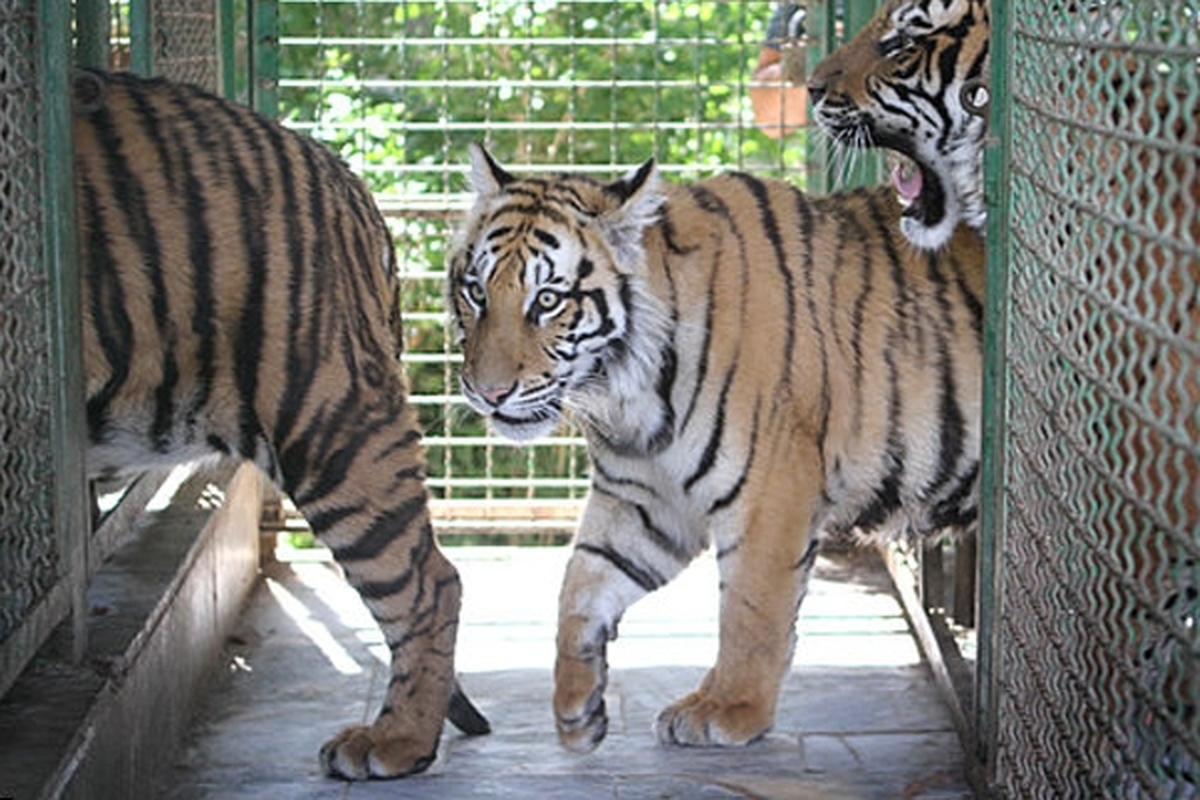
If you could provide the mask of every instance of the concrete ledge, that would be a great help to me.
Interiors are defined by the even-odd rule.
[[[150,796],[152,783],[170,766],[193,711],[217,665],[223,645],[258,574],[258,518],[264,480],[255,468],[245,465],[190,479],[167,511],[145,514],[135,535],[96,573],[88,592],[88,650],[83,664],[77,666],[62,658],[65,631],[56,632],[0,703],[0,797],[85,798]]]

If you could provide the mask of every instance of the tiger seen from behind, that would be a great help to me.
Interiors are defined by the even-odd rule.
[[[421,436],[402,376],[399,299],[392,238],[367,189],[336,156],[315,142],[250,111],[192,87],[126,75],[81,71],[75,82],[73,129],[83,289],[83,337],[89,473],[100,476],[219,455],[252,461],[286,491],[343,568],[384,633],[392,657],[391,677],[382,709],[373,724],[347,729],[325,745],[320,756],[327,773],[347,778],[394,777],[422,770],[432,763],[445,717],[468,732],[486,733],[487,723],[459,691],[452,666],[461,592],[458,575],[436,546],[429,519]]]
[[[449,257],[450,305],[461,336],[463,393],[499,433],[519,441],[547,434],[570,412],[586,432],[592,483],[560,595],[554,704],[559,739],[571,749],[590,751],[606,736],[606,648],[626,607],[671,580],[706,547],[714,546],[720,573],[721,606],[718,660],[695,691],[663,710],[655,726],[661,742],[692,746],[746,745],[769,729],[795,644],[795,622],[821,533],[857,531],[872,533],[971,529],[977,519],[984,252],[980,235],[963,225],[937,253],[921,253],[898,234],[902,209],[889,186],[810,198],[786,183],[733,173],[681,186],[661,182],[652,162],[610,184],[575,175],[517,178],[479,147],[471,155],[475,204]]]

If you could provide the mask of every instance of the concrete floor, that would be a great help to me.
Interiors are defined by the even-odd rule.
[[[349,784],[321,777],[316,755],[322,742],[344,724],[372,719],[387,677],[386,649],[362,605],[329,565],[313,560],[274,564],[253,597],[230,649],[229,670],[195,725],[185,752],[160,796],[174,800],[201,798],[432,798],[511,797],[530,798],[970,798],[960,742],[909,631],[884,569],[873,552],[821,556],[801,614],[796,660],[783,690],[774,732],[750,747],[726,750],[692,750],[658,746],[651,728],[660,708],[694,688],[716,654],[717,581],[714,561],[706,555],[675,581],[628,611],[617,642],[610,645],[609,736],[595,753],[573,755],[557,745],[550,706],[556,597],[567,554],[566,548],[471,548],[446,551],[462,572],[465,594],[457,662],[465,689],[493,724],[491,736],[465,738],[447,725],[438,759],[428,772],[404,780]]]

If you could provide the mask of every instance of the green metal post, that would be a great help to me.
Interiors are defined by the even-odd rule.
[[[250,0],[251,46],[251,106],[260,113],[273,118],[278,116],[279,39],[277,0]]]
[[[236,27],[234,5],[234,0],[218,0],[217,39],[219,51],[218,82],[222,96],[231,99],[236,97],[236,66],[235,47]]]
[[[1000,630],[1002,591],[1002,559],[1006,521],[1004,492],[1005,472],[1007,370],[1005,363],[1007,327],[1010,170],[1011,158],[1011,95],[1008,77],[1012,42],[1012,19],[1006,3],[994,3],[991,9],[991,63],[990,134],[996,143],[987,150],[985,158],[985,186],[988,208],[988,266],[985,311],[985,364],[983,380],[983,429],[981,521],[977,562],[978,576],[977,606],[978,656],[975,680],[975,759],[984,769],[983,782],[990,787],[996,779],[996,755],[998,732],[999,675],[1002,668]]]
[[[108,0],[78,0],[76,7],[76,62],[81,66],[103,69],[109,68],[110,30],[110,4]]]
[[[811,0],[807,4],[806,30],[807,42],[807,74],[812,74],[821,60],[837,47],[835,2],[828,0]],[[816,194],[826,194],[834,184],[830,170],[831,158],[831,144],[828,137],[812,135],[811,130],[807,140],[806,167],[806,191]]]
[[[132,71],[140,75],[147,76],[153,75],[154,70],[153,47],[153,33],[151,0],[130,0],[129,13],[130,37],[130,66]]]
[[[85,442],[82,369],[81,280],[76,252],[73,163],[70,110],[71,70],[71,6],[66,3],[39,3],[39,25],[42,32],[38,65],[40,105],[39,133],[42,144],[41,186],[42,241],[44,261],[51,292],[51,345],[53,408],[51,434],[54,465],[54,515],[63,575],[72,588],[71,606],[73,627],[72,658],[80,663],[86,648],[86,580],[89,521],[83,448]]]

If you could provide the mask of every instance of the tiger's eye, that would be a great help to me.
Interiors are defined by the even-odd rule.
[[[465,291],[471,302],[478,306],[482,307],[486,301],[486,294],[483,287],[479,283],[471,282],[465,285]]]
[[[558,292],[548,289],[542,289],[536,296],[535,301],[538,307],[545,311],[551,311],[557,308],[562,302],[562,297]]]

